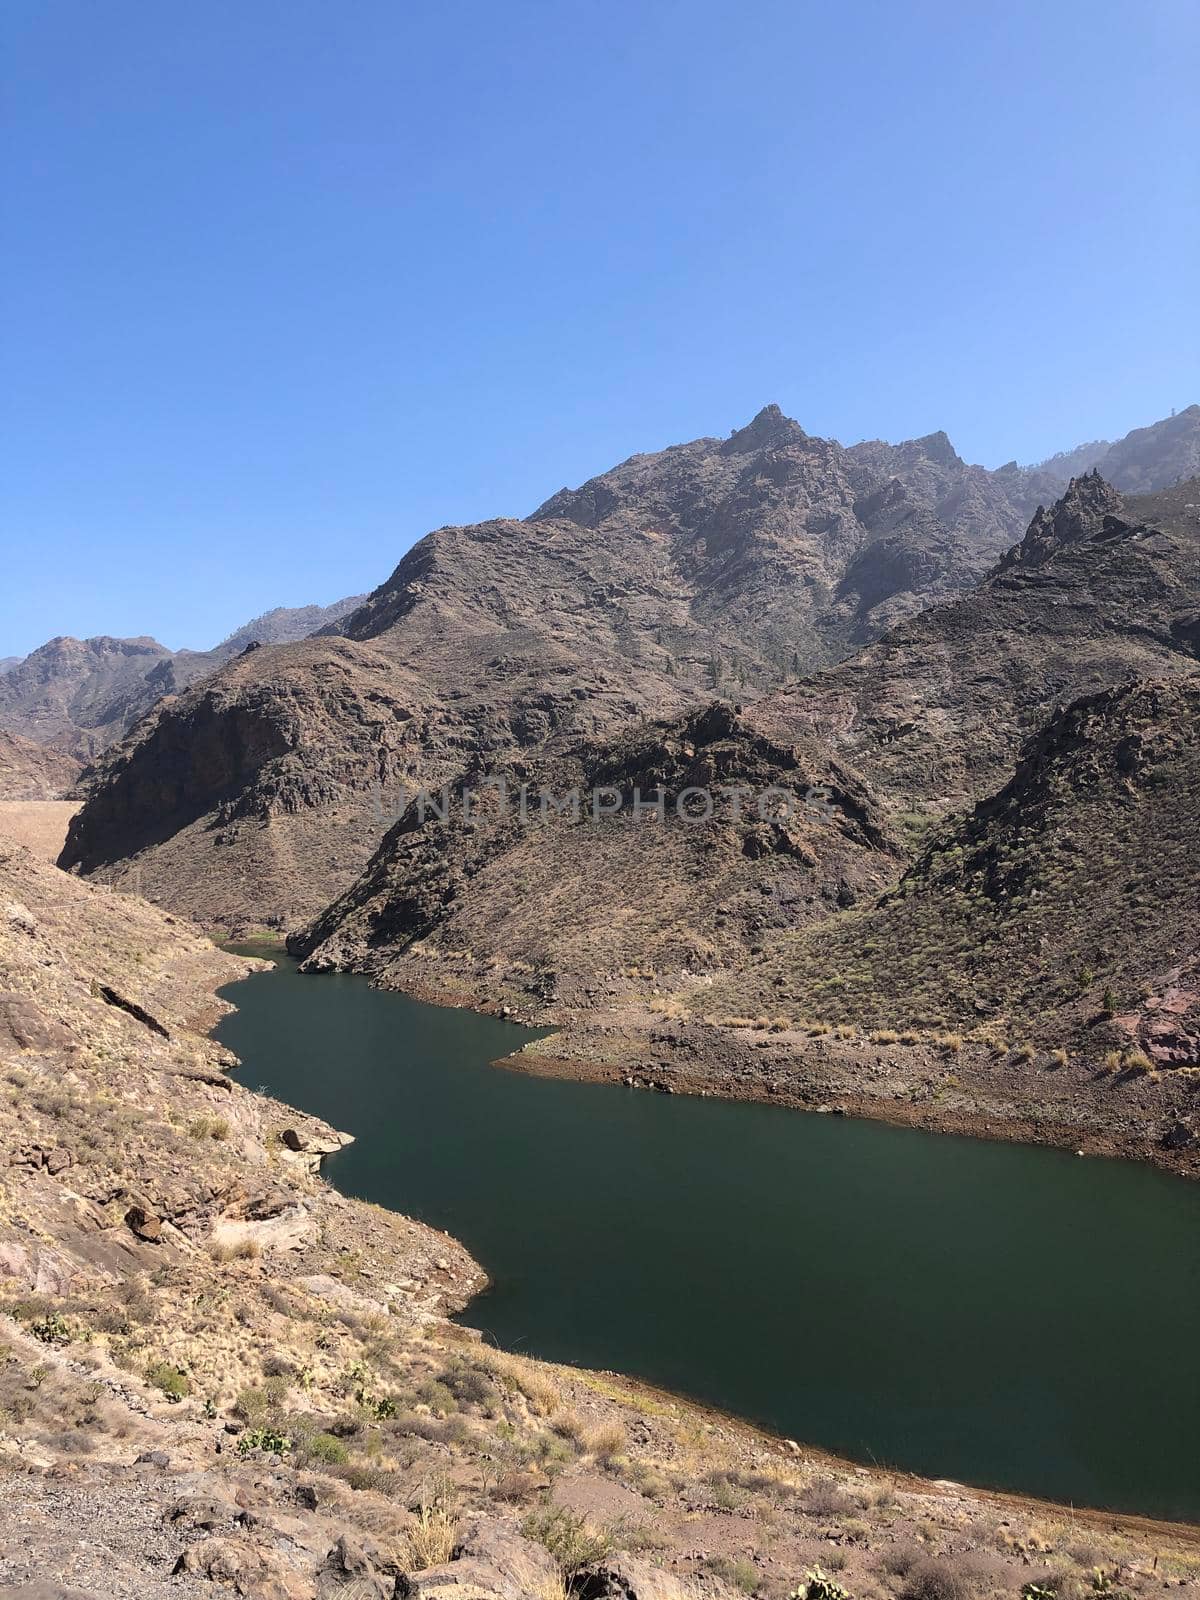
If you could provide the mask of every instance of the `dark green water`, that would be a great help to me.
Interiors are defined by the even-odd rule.
[[[1200,1187],[1143,1167],[772,1108],[527,1077],[488,1066],[530,1035],[496,1019],[422,1005],[349,977],[302,977],[288,963],[223,991],[238,1007],[217,1032],[245,1061],[240,1080],[323,1117],[358,1140],[328,1164],[338,1188],[426,1220],[463,1240],[496,1281],[463,1317],[505,1347],[640,1377],[712,1403],[802,1441],[927,1474],[1167,1517],[1200,1519]]]

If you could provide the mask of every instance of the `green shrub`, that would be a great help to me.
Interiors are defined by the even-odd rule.
[[[725,1556],[718,1556],[707,1559],[706,1565],[711,1572],[726,1583],[746,1594],[752,1594],[759,1586],[759,1574],[753,1562],[745,1558],[737,1558]]]
[[[326,1432],[318,1432],[305,1443],[305,1453],[310,1460],[332,1466],[343,1465],[349,1461],[349,1452],[345,1444],[333,1434]]]
[[[146,1373],[146,1380],[163,1393],[170,1402],[177,1403],[181,1401],[191,1393],[190,1381],[184,1372],[169,1363],[161,1362],[148,1366]]]
[[[42,1343],[49,1345],[63,1345],[71,1342],[74,1336],[67,1320],[60,1312],[52,1310],[30,1324],[30,1333]]]
[[[789,1600],[850,1600],[849,1592],[818,1565],[806,1572],[805,1582],[794,1591]]]
[[[256,1450],[261,1450],[280,1455],[290,1452],[292,1448],[292,1442],[289,1436],[273,1429],[260,1427],[247,1430],[239,1436],[237,1447],[239,1454],[246,1455]]]
[[[521,1527],[525,1536],[541,1543],[558,1565],[564,1576],[569,1579],[584,1566],[607,1557],[615,1547],[612,1530],[597,1528],[581,1516],[561,1507],[547,1507],[530,1514]]]

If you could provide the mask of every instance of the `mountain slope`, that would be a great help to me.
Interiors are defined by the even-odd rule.
[[[1200,673],[1163,682],[1137,682],[1082,699],[1057,712],[1027,746],[1009,783],[937,833],[894,890],[870,907],[779,944],[705,1003],[772,1004],[864,1028],[938,1026],[967,1030],[1085,1051],[1097,1065],[1108,1051],[1123,1056],[1118,1066],[1200,1069],[1200,835],[1195,804],[1200,785]]]
[[[1096,471],[1119,491],[1130,493],[1151,493],[1200,474],[1200,405],[1194,405],[1148,426],[1135,429],[1116,442],[1100,440],[1058,453],[1033,467],[1024,469],[1031,480],[1045,480],[1059,493],[1071,479]]]
[[[1147,493],[1169,487],[1200,474],[1200,404],[1191,406],[1148,427],[1133,430],[1121,440],[1111,445],[1095,463],[1096,469],[1117,488],[1128,493]]]

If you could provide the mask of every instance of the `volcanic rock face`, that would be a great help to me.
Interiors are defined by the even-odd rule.
[[[841,665],[760,699],[746,712],[749,724],[780,742],[803,733],[823,740],[894,809],[916,805],[933,815],[972,801],[1003,783],[1021,745],[1062,701],[1135,679],[1194,672],[1200,657],[1197,607],[1200,602],[1200,521],[1195,484],[1124,502],[1099,479],[1077,480],[1054,510],[1035,515],[1025,540],[975,592],[907,621]]]
[[[540,999],[583,1004],[596,973],[625,965],[704,971],[743,960],[747,947],[878,893],[898,872],[903,853],[860,779],[813,743],[778,746],[755,734],[727,707],[718,704],[672,725],[653,725],[607,741],[580,741],[571,749],[502,770],[510,789],[505,801],[492,789],[456,796],[447,822],[424,815],[415,801],[383,841],[365,874],[291,945],[315,967],[354,966],[387,981],[400,954],[412,941],[435,935],[435,949],[469,957],[485,973],[503,967],[534,973]]]

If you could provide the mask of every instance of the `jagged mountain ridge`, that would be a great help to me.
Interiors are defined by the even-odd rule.
[[[838,659],[889,619],[972,584],[1024,528],[1030,485],[998,489],[994,476],[960,462],[944,437],[848,452],[768,408],[726,440],[701,440],[635,460],[573,493],[559,494],[524,523],[506,520],[436,530],[411,549],[388,580],[326,638],[254,653],[168,706],[108,758],[92,777],[93,797],[75,824],[63,862],[86,870],[117,870],[136,854],[142,885],[199,915],[239,921],[252,913],[295,926],[347,888],[386,830],[404,782],[439,782],[580,737],[596,737],[650,717],[678,717],[717,694],[751,697],[812,662]]]
[[[124,640],[103,635],[81,640],[66,636],[55,637],[24,658],[8,658],[0,667],[0,728],[62,751],[87,764],[126,732],[164,696],[176,694],[252,643],[274,643],[297,639],[342,620],[364,597],[355,595],[328,607],[277,608],[244,625],[211,651],[173,650],[146,636]]]

